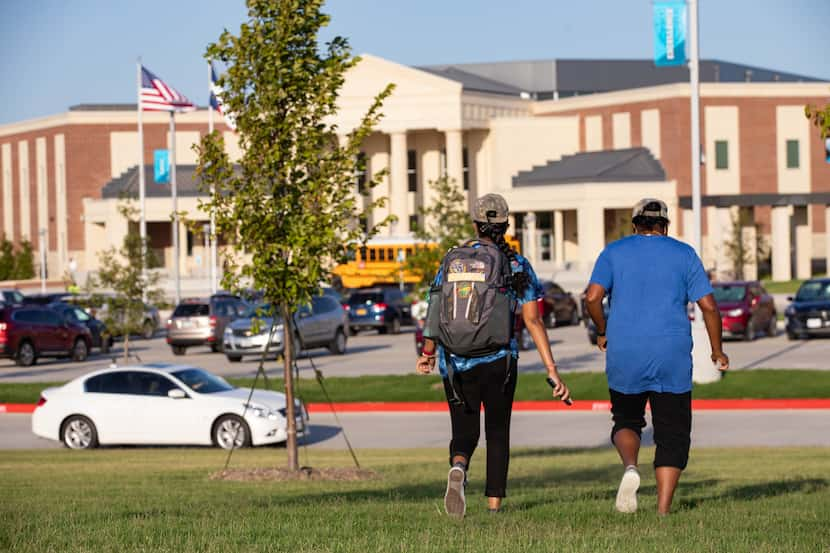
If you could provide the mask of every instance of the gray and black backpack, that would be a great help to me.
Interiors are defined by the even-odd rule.
[[[445,255],[441,265],[441,279],[430,291],[430,298],[424,334],[442,345],[447,353],[468,357],[481,357],[509,346],[513,329],[513,303],[507,293],[512,273],[509,259],[496,245],[486,242],[470,241],[461,246],[453,248]]]

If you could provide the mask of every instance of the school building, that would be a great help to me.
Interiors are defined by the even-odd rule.
[[[428,183],[445,174],[461,183],[469,198],[493,191],[505,195],[513,212],[510,231],[521,239],[523,250],[543,277],[569,272],[586,276],[603,245],[629,232],[631,206],[642,197],[659,197],[671,206],[671,234],[690,241],[691,197],[690,93],[686,68],[656,68],[650,60],[555,60],[410,67],[367,54],[349,74],[342,91],[336,124],[345,132],[357,123],[374,96],[389,82],[397,86],[383,106],[384,118],[362,148],[369,174],[388,168],[388,175],[372,194],[390,199],[370,217],[373,222],[394,213],[399,221],[383,232],[388,237],[405,237],[432,193]],[[777,281],[825,271],[830,251],[830,165],[825,158],[825,145],[804,114],[804,106],[830,102],[830,83],[803,76],[712,60],[701,62],[701,126],[704,262],[723,279],[735,274],[726,245],[739,235],[752,252],[744,274],[750,278],[767,269]],[[14,241],[31,240],[36,249],[42,232],[50,275],[60,276],[74,259],[80,274],[97,269],[97,251],[120,244],[129,227],[117,210],[123,196],[138,195],[138,145],[135,105],[81,104],[57,115],[0,126],[0,232]],[[173,258],[169,185],[153,183],[153,150],[169,147],[168,114],[144,112],[148,235],[165,272],[178,263],[184,277],[203,280],[207,272],[203,234],[181,227],[180,259]],[[207,129],[207,110],[177,115],[176,141],[179,206],[192,220],[208,221],[196,206],[201,193],[192,176],[197,157],[191,147]],[[216,117],[232,157],[240,155],[235,135]]]

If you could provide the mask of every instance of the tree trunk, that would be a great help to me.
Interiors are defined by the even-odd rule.
[[[129,363],[129,349],[130,345],[129,341],[130,339],[130,335],[129,331],[126,331],[124,335],[124,355],[125,363]]]
[[[294,329],[292,321],[292,314],[287,304],[282,304],[280,309],[284,324],[284,351],[283,355],[287,426],[287,440],[286,445],[288,470],[299,471],[295,404],[294,399],[293,376],[292,365],[294,354],[293,343]]]

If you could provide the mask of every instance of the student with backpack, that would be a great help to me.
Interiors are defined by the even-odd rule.
[[[517,376],[518,346],[513,334],[513,321],[518,308],[540,354],[553,387],[553,396],[569,402],[570,392],[558,373],[545,328],[538,311],[537,299],[543,296],[543,290],[529,262],[510,247],[504,237],[508,224],[508,206],[502,195],[488,194],[477,199],[471,214],[478,238],[451,250],[445,255],[430,291],[423,352],[417,363],[417,373],[430,374],[438,363],[450,411],[452,436],[449,446],[450,467],[445,498],[445,509],[448,515],[461,518],[466,512],[465,489],[470,461],[479,440],[480,430],[480,405],[484,405],[487,448],[485,496],[491,513],[498,513],[505,495],[508,470],[510,421]]]

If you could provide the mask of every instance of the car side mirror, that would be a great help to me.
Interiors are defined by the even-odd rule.
[[[306,310],[302,310],[304,311],[300,311],[298,314],[300,318],[306,318],[310,316],[311,316],[311,312]]]
[[[794,297],[792,296],[787,296],[787,301],[791,301],[790,302],[794,301]]]
[[[178,388],[172,388],[174,389],[169,390],[167,394],[168,397],[172,399],[183,399],[187,398],[187,397],[186,393],[182,390]]]

